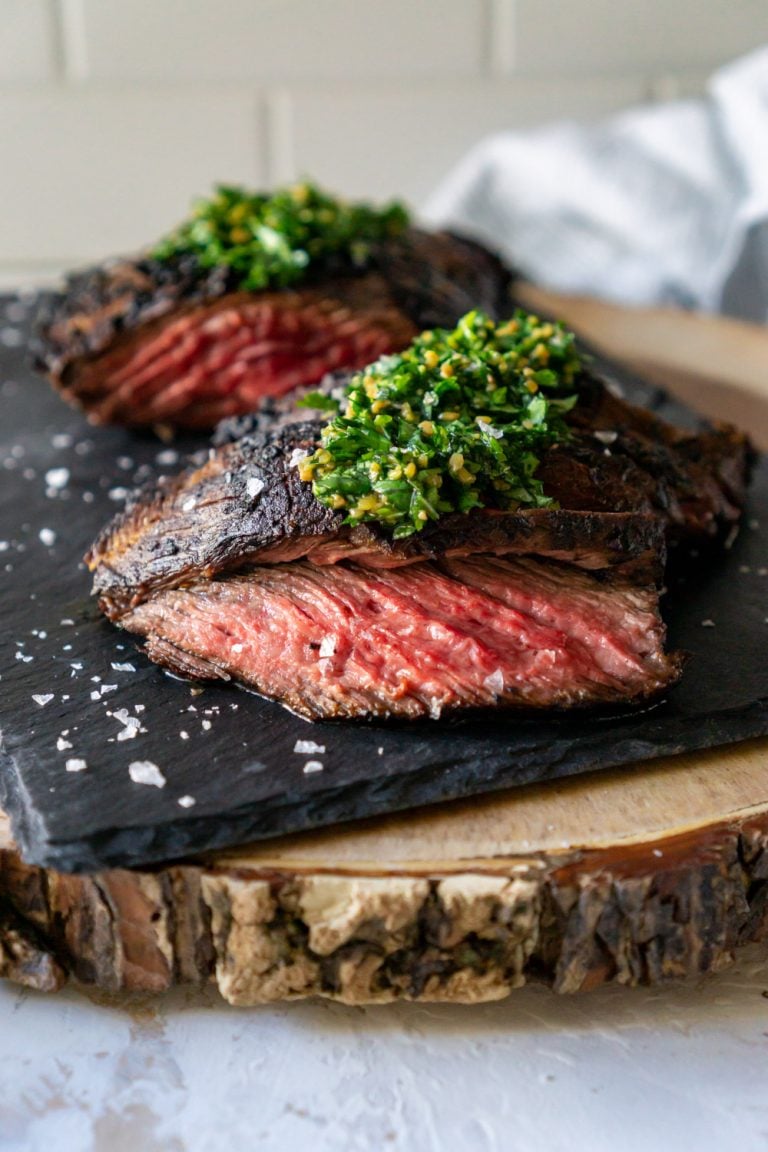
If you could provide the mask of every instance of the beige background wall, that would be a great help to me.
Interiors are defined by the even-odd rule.
[[[642,101],[699,94],[713,67],[768,40],[768,0],[0,0],[0,284],[42,279],[66,266],[143,244],[180,218],[190,199],[219,179],[265,185],[306,173],[345,193],[378,197],[401,194],[417,207],[449,167],[483,134],[559,118],[593,119]]]

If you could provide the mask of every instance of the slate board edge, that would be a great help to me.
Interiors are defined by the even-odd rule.
[[[11,810],[11,825],[26,863],[72,873],[95,873],[109,867],[150,867],[230,847],[348,822],[472,797],[586,773],[642,764],[658,758],[725,746],[768,735],[768,697],[756,702],[748,715],[742,710],[710,716],[707,725],[683,725],[663,743],[647,744],[633,737],[617,743],[614,757],[593,762],[600,742],[584,741],[581,756],[564,765],[555,758],[543,774],[540,763],[533,765],[510,785],[508,767],[496,767],[496,778],[483,780],[480,789],[471,764],[434,763],[409,778],[408,797],[403,796],[401,776],[325,790],[318,799],[317,810],[309,813],[306,797],[283,805],[256,805],[227,815],[217,832],[211,832],[211,816],[189,817],[157,826],[125,827],[90,835],[87,839],[58,843],[47,839],[41,818],[24,802],[24,791],[13,755],[2,754],[10,771],[0,772],[0,801]],[[178,850],[169,852],[168,839],[177,838]],[[135,865],[137,854],[144,863]]]

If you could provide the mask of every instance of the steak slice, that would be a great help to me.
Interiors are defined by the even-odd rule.
[[[159,592],[121,618],[123,626],[147,638],[146,653],[177,674],[236,680],[308,718],[374,717],[433,718],[457,709],[490,707],[555,708],[640,701],[657,694],[680,676],[681,658],[663,652],[664,628],[658,613],[658,594],[655,586],[638,586],[619,573],[591,572],[567,563],[533,557],[498,558],[481,555],[374,570],[354,564],[316,565],[309,560],[257,567],[243,574]]]
[[[635,564],[639,557],[645,566],[663,543],[663,525],[650,515],[633,516],[564,509],[536,509],[505,513],[489,509],[447,516],[405,539],[395,540],[376,524],[345,525],[343,513],[329,509],[316,500],[309,485],[301,482],[292,460],[315,447],[321,424],[307,421],[271,431],[257,431],[212,452],[200,467],[137,493],[97,538],[86,559],[95,576],[94,588],[103,611],[114,620],[156,592],[203,578],[219,577],[256,564],[283,564],[305,558],[320,566],[351,560],[368,568],[393,568],[439,557],[469,555],[479,552],[498,555],[534,553],[569,560],[580,567],[597,568]]]
[[[699,547],[708,543],[722,543],[738,528],[755,454],[746,436],[731,425],[721,424],[695,432],[679,429],[651,412],[621,400],[596,374],[584,373],[579,383],[579,401],[568,419],[574,434],[569,443],[554,445],[543,459],[537,474],[548,494],[566,508],[614,511],[648,511],[662,517],[667,527],[667,543],[673,546]]]
[[[199,465],[138,494],[101,534],[87,557],[101,608],[110,619],[144,638],[148,656],[180,675],[238,681],[310,718],[367,716],[411,718],[476,707],[559,708],[647,700],[677,681],[683,665],[679,654],[666,654],[658,600],[667,540],[688,544],[719,540],[737,525],[750,463],[745,437],[726,427],[696,434],[680,431],[612,396],[598,379],[586,375],[579,381],[580,401],[569,418],[573,436],[544,454],[538,474],[561,507],[512,511],[486,509],[444,517],[400,541],[374,523],[344,525],[342,513],[323,506],[299,478],[296,461],[317,446],[321,421],[286,419],[283,405],[239,424],[239,437],[223,439]]]
[[[297,457],[315,448],[322,423],[302,420],[284,424],[282,409],[273,423],[261,415],[240,424],[240,438],[222,442],[201,465],[137,494],[96,540],[88,557],[102,609],[114,619],[155,591],[256,564],[285,562],[310,557],[316,565],[352,560],[367,567],[390,567],[445,555],[530,553],[568,559],[582,567],[603,567],[658,547],[647,520],[618,513],[659,519],[671,543],[695,546],[723,538],[738,525],[749,468],[749,447],[744,437],[729,426],[697,434],[676,430],[663,421],[612,396],[596,378],[584,378],[581,401],[571,415],[572,439],[545,452],[538,474],[561,509],[525,510],[510,514],[486,510],[467,516],[446,516],[405,540],[394,541],[374,524],[343,526],[343,514],[320,505],[293,465]]]
[[[209,428],[225,417],[254,411],[261,399],[317,383],[329,371],[361,368],[383,354],[401,350],[423,327],[452,326],[468,309],[480,306],[496,317],[509,309],[510,272],[481,246],[446,233],[429,234],[412,229],[375,247],[364,271],[339,258],[311,271],[301,288],[243,293],[228,269],[202,269],[192,256],[162,262],[146,258],[88,269],[70,278],[65,291],[50,302],[39,322],[35,361],[67,399],[83,407],[94,424],[119,423],[135,426],[165,424],[188,428]]]

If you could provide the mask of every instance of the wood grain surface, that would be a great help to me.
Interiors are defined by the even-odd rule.
[[[37,988],[56,989],[70,976],[99,988],[161,991],[173,984],[215,981],[224,998],[239,1005],[317,994],[353,1003],[407,999],[475,1001],[501,997],[528,980],[544,980],[559,992],[576,992],[610,980],[631,984],[679,979],[725,967],[743,942],[768,940],[768,739],[674,758],[270,842],[140,872],[115,870],[92,876],[68,876],[23,864],[0,819],[0,974]],[[732,321],[647,310],[635,313],[594,301],[559,298],[531,290],[530,305],[560,315],[608,353],[636,365],[710,415],[745,425],[757,443],[768,446],[768,332]]]

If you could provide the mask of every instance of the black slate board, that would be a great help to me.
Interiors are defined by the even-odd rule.
[[[761,464],[752,493],[745,528],[731,550],[697,574],[699,583],[674,589],[667,606],[671,644],[693,653],[682,683],[654,708],[622,715],[525,721],[513,716],[403,726],[305,723],[278,706],[232,688],[207,686],[203,691],[167,677],[138,652],[132,640],[99,618],[89,597],[90,579],[79,560],[100,526],[120,505],[123,490],[154,471],[174,470],[173,460],[201,443],[190,439],[168,446],[115,429],[92,429],[33,375],[25,363],[28,323],[35,301],[0,298],[0,720],[3,737],[0,801],[12,818],[14,834],[27,861],[67,870],[95,870],[106,866],[141,865],[276,834],[734,741],[768,732],[768,468]],[[613,367],[628,397],[690,425],[692,414]],[[132,782],[128,766],[135,761],[153,761],[167,780],[163,788]],[[324,752],[296,753],[298,739],[324,745]],[[119,740],[127,717],[139,733]],[[308,761],[322,762],[322,771],[304,772]],[[66,770],[72,760],[87,762],[82,771]]]

